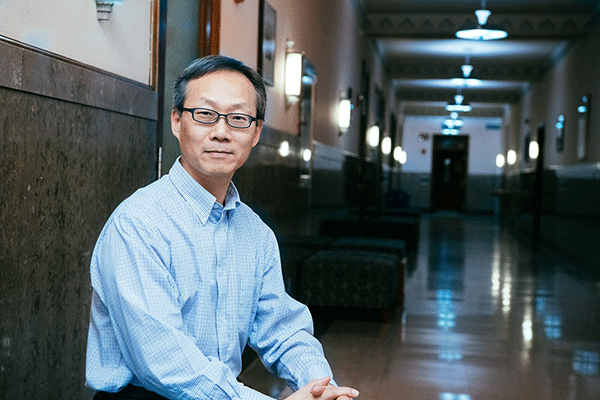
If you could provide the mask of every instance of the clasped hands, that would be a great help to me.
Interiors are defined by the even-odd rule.
[[[305,386],[287,398],[286,400],[349,400],[358,396],[359,392],[353,388],[345,387],[337,387],[329,384],[331,379],[329,376],[324,378],[316,379],[311,381]]]

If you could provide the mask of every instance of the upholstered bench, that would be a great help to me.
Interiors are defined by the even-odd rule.
[[[358,216],[344,216],[340,217],[324,218],[320,221],[319,230],[320,235],[335,238],[353,236],[361,236],[377,238],[383,238],[405,240],[408,252],[416,250],[419,236],[419,218],[400,216],[383,216],[367,217],[362,222]]]
[[[398,261],[397,265],[398,271],[398,287],[396,297],[396,303],[402,304],[404,296],[404,284],[407,264],[406,249],[406,244],[403,240],[379,238],[365,237],[356,236],[354,237],[344,237],[334,240],[331,244],[331,248],[336,249],[347,249],[373,251],[389,253],[398,256]]]
[[[402,261],[406,256],[406,245],[404,240],[355,236],[351,236],[349,237],[343,237],[336,239],[330,244],[330,248],[336,249],[348,249],[361,250],[380,251],[397,255]]]
[[[416,251],[419,238],[419,231],[420,219],[418,218],[407,216],[389,216],[383,215],[367,221],[365,232],[365,236],[392,238],[406,241],[407,251]]]
[[[298,299],[299,276],[300,266],[303,261],[318,251],[328,247],[333,239],[321,236],[299,235],[280,235],[278,239],[282,265],[283,276],[287,293],[293,297]]]
[[[347,249],[328,249],[322,250],[311,256],[302,263],[300,277],[300,300],[310,306],[323,306],[361,308],[384,310],[389,310],[393,308],[396,298],[398,275],[398,256],[394,254],[383,252]]]

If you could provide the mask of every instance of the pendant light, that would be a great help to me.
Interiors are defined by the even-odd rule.
[[[481,5],[481,9],[474,11],[477,18],[478,24],[476,28],[463,29],[456,32],[456,37],[463,39],[484,41],[487,40],[494,40],[503,39],[508,36],[507,32],[503,30],[490,27],[486,27],[488,19],[492,12],[486,9],[485,8],[485,0],[482,0]]]

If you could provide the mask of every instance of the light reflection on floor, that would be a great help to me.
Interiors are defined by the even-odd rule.
[[[383,400],[459,400],[600,399],[600,286],[577,276],[566,259],[546,252],[536,253],[527,245],[500,228],[492,217],[433,214],[422,217],[421,235],[415,269],[407,276],[404,313],[399,309],[387,323],[371,318],[351,319],[346,317],[334,320],[321,339],[338,383],[355,387],[360,390],[362,399]],[[260,381],[260,389],[273,396],[282,398],[289,394],[281,382],[266,375],[260,364],[249,367],[240,378],[249,384]]]

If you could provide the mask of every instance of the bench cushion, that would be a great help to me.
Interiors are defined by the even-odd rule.
[[[302,263],[301,277],[300,298],[307,305],[369,308],[378,309],[390,309],[394,305],[397,289],[399,256],[393,254],[381,252],[345,249],[328,249],[317,252]]]

